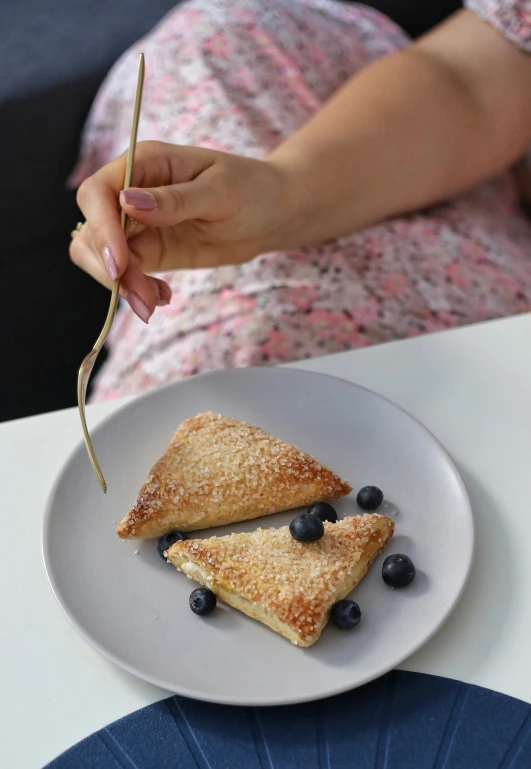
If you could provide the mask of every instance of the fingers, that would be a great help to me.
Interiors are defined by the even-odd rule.
[[[126,154],[105,166],[80,186],[76,199],[88,222],[74,238],[71,245],[71,259],[107,288],[120,278],[120,291],[140,318],[147,323],[155,308],[169,303],[172,291],[167,284],[146,274],[167,269],[163,258],[168,255],[167,240],[174,238],[170,226],[195,219],[213,222],[227,215],[229,197],[218,163],[223,161],[223,154],[197,148],[178,147],[152,142],[139,143],[136,149],[133,180],[138,186],[120,194],[123,184],[126,161]],[[187,262],[186,242],[179,250],[179,264]],[[122,209],[130,218],[124,233],[121,223]]]
[[[98,255],[95,249],[88,226],[85,223],[82,228],[74,234],[70,246],[70,253],[71,259],[74,264],[82,269],[103,285],[110,289],[113,282],[105,268],[102,258]]]
[[[126,152],[81,184],[77,196],[78,204],[89,224],[95,248],[101,259],[111,280],[123,275],[127,267],[129,253],[126,238],[120,223],[121,210],[118,200],[123,187],[126,162]],[[140,142],[136,148],[133,180],[138,186],[164,189],[164,185],[174,185],[184,181],[184,186],[214,163],[218,153],[197,148],[181,147],[155,142]],[[138,222],[145,222],[137,213],[146,212],[146,196],[138,208],[130,205],[126,211]],[[145,271],[150,272],[156,271],[158,265],[150,261],[150,254],[145,254],[147,261],[143,265]],[[147,212],[154,205],[149,202]],[[157,208],[156,202],[151,211]]]
[[[226,185],[215,183],[214,175],[207,171],[200,177],[190,182],[146,189],[131,188],[120,193],[120,204],[127,214],[143,224],[155,227],[173,226],[189,220],[218,221],[231,215],[231,200],[227,193]]]
[[[166,306],[170,303],[172,296],[172,291],[170,286],[164,281],[154,278],[157,290],[157,306]]]
[[[135,313],[147,324],[156,307],[169,304],[172,293],[168,284],[161,280],[147,275],[143,272],[134,256],[130,253],[127,266],[120,279],[120,293],[128,302]],[[86,225],[75,235],[72,241],[70,250],[72,261],[106,287],[111,288],[112,284],[102,258],[98,253],[92,234],[88,227]]]
[[[112,282],[122,276],[127,267],[129,253],[126,236],[122,228],[116,194],[113,189],[112,180],[99,178],[95,175],[82,183],[77,194],[78,204],[90,225],[90,229],[93,245],[96,252],[100,257],[109,278]],[[109,171],[114,171],[118,177],[119,169],[117,164]]]

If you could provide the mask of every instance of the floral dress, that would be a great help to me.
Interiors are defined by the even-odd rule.
[[[136,394],[186,376],[221,368],[273,364],[309,358],[531,310],[531,223],[521,212],[515,180],[509,171],[447,203],[414,215],[397,218],[314,248],[263,255],[244,265],[163,274],[174,292],[170,306],[157,309],[148,326],[142,323],[123,302],[109,341],[109,357],[96,380],[93,401]],[[116,63],[99,92],[85,130],[81,159],[73,180],[78,182],[127,148],[138,51],[146,54],[147,70],[139,138],[206,147],[262,158],[313,115],[337,88],[367,63],[408,45],[407,35],[383,15],[365,6],[328,0],[193,0],[177,7]],[[469,7],[513,42],[531,53],[531,0],[469,0]]]

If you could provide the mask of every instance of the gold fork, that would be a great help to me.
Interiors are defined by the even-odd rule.
[[[96,456],[87,426],[85,410],[86,396],[88,382],[97,357],[103,346],[109,334],[118,306],[120,283],[119,278],[113,285],[109,309],[103,328],[91,351],[83,360],[78,373],[77,389],[78,407],[86,445],[91,463],[97,478],[104,493],[107,493],[107,485]],[[141,52],[139,59],[137,85],[134,106],[130,140],[126,164],[126,169],[123,190],[130,187],[137,137],[145,69],[144,56]],[[121,217],[121,226],[125,230],[127,222],[127,215],[122,210]]]

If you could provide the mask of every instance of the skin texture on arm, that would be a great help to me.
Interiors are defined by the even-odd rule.
[[[78,201],[88,223],[72,242],[72,260],[108,286],[116,275],[122,276],[122,293],[132,299],[131,306],[146,322],[157,303],[166,302],[169,294],[146,273],[183,268],[204,267],[247,261],[260,253],[321,243],[332,237],[348,234],[393,215],[410,212],[458,194],[515,163],[531,143],[531,58],[474,14],[464,10],[407,49],[373,63],[351,79],[303,128],[286,141],[264,162],[202,149],[147,142],[138,145],[133,182],[137,188],[120,193],[125,163],[124,156],[106,166],[80,186]],[[138,223],[126,239],[120,227],[120,206]]]
[[[290,228],[280,233],[281,245],[310,245],[334,236],[347,234],[388,217],[408,212],[451,197],[503,170],[521,157],[531,142],[531,58],[476,15],[464,10],[404,51],[378,61],[347,83],[322,110],[269,158],[291,177],[292,207],[295,217]]]

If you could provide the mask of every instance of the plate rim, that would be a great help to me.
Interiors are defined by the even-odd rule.
[[[45,571],[53,593],[69,623],[83,640],[106,660],[135,677],[169,693],[200,701],[223,705],[249,707],[273,707],[306,703],[334,696],[359,688],[384,675],[409,659],[433,638],[453,613],[467,586],[475,556],[476,536],[472,506],[466,485],[451,455],[439,439],[418,419],[400,405],[371,389],[345,378],[330,374],[306,369],[293,365],[264,367],[257,366],[216,370],[176,381],[133,397],[102,419],[92,430],[93,435],[122,413],[142,401],[156,398],[160,392],[176,388],[192,379],[216,378],[237,371],[272,371],[290,373],[295,372],[342,382],[358,390],[366,392],[396,409],[411,420],[437,445],[460,488],[467,510],[468,533],[470,540],[466,570],[459,590],[444,614],[428,634],[414,644],[406,656],[400,654],[381,669],[377,675],[369,673],[356,681],[331,687],[322,693],[305,696],[267,698],[260,697],[243,699],[239,696],[226,695],[222,696],[200,692],[184,686],[174,691],[161,679],[139,670],[122,660],[93,637],[92,633],[78,621],[61,595],[61,589],[54,577],[50,558],[48,534],[54,499],[68,467],[78,453],[84,451],[84,442],[81,438],[62,462],[46,499],[41,531],[41,548]]]

